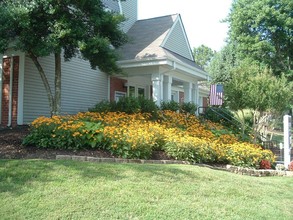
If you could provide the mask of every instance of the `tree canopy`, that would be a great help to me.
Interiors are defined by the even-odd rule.
[[[231,72],[235,66],[236,66],[238,61],[237,59],[237,55],[235,49],[235,45],[231,44],[227,44],[221,51],[216,53],[212,60],[207,68],[208,72],[211,74],[213,83],[214,82],[221,83],[223,83],[229,80],[231,76]]]
[[[245,109],[249,109],[253,114],[253,127],[256,134],[272,115],[277,115],[289,109],[291,104],[293,95],[292,91],[293,87],[293,83],[288,81],[284,75],[280,76],[275,76],[272,74],[272,70],[262,66],[257,62],[248,59],[243,61],[231,71],[230,79],[224,84],[225,100],[230,109],[236,112],[242,111]]]
[[[195,62],[202,68],[205,70],[206,70],[210,62],[214,56],[216,52],[214,51],[210,48],[204,45],[201,45],[201,46],[194,48],[193,49],[193,54]]]
[[[293,77],[292,64],[293,66],[293,1],[291,0],[234,0],[230,13],[226,21],[228,22],[230,27],[229,34],[230,41],[236,45],[237,53],[243,58],[249,57],[265,64],[272,68],[274,74],[279,75],[284,72],[288,77]]]
[[[98,68],[105,72],[110,74],[120,72],[121,70],[116,63],[118,56],[115,49],[125,43],[128,39],[119,26],[124,20],[124,16],[105,10],[102,0],[3,0],[0,3],[0,53],[5,51],[9,48],[25,52],[33,61],[37,68],[40,74],[46,89],[51,110],[51,114],[60,114],[61,90],[61,53],[67,61],[78,55],[90,62],[92,68]],[[55,93],[52,92],[45,73],[41,65],[37,59],[51,54],[55,55]]]

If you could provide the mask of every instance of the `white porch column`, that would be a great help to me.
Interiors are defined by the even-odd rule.
[[[0,54],[0,124],[2,120],[1,116],[2,118],[2,87],[3,81],[2,82],[3,75],[2,77],[3,71],[2,67],[3,63],[3,54]]]
[[[185,82],[184,85],[184,102],[191,102],[192,100],[192,83],[190,82]]]
[[[172,81],[172,77],[170,76],[164,76],[163,81],[163,100],[165,101],[169,101],[171,100],[172,90],[171,92]]]
[[[160,105],[160,104],[162,97],[162,85],[161,87],[162,82],[162,78],[160,74],[158,73],[154,73],[156,74],[152,74],[151,78],[152,82],[152,86],[153,90],[152,95],[153,100],[159,107]]]

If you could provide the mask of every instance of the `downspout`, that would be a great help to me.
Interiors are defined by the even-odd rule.
[[[12,123],[12,103],[13,81],[13,71],[14,67],[13,58],[13,54],[11,55],[10,70],[10,77],[9,94],[9,106],[8,121],[8,125],[6,126],[10,127]]]

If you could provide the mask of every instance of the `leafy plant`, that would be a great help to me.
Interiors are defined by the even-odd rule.
[[[270,161],[266,160],[261,160],[260,165],[260,169],[271,169],[271,165]]]
[[[191,102],[187,102],[186,104],[185,102],[181,104],[180,107],[180,112],[184,113],[195,114],[195,113],[197,109],[197,105]]]
[[[173,111],[175,112],[180,110],[180,105],[179,103],[172,100],[170,101],[162,101],[161,104],[161,110],[168,110]]]

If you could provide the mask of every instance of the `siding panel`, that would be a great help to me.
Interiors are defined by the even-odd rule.
[[[85,111],[90,107],[91,107],[101,100],[108,99],[108,76],[98,70],[92,70],[88,62],[78,58],[74,58],[69,62],[62,62],[62,84],[61,107],[62,114],[74,114],[80,111]],[[38,72],[31,60],[26,58],[25,68],[24,89],[24,123],[29,123],[41,115],[48,116],[50,115],[49,110],[49,106],[47,96],[42,82]],[[54,66],[53,57],[51,56],[40,59],[40,61],[47,75],[48,79],[53,91],[54,91],[53,83],[54,81]]]
[[[137,11],[138,9],[137,0],[128,0],[126,1],[121,1],[122,9],[122,11],[127,20],[126,20],[122,26],[123,31],[126,33],[137,20]]]
[[[165,48],[178,54],[188,59],[194,60],[193,59],[190,54],[190,48],[188,42],[186,42],[186,39],[184,35],[184,31],[179,21],[175,24],[175,25],[172,31],[164,45],[164,49]]]

